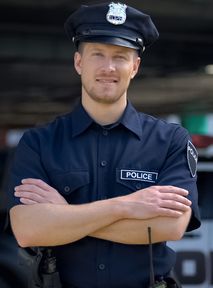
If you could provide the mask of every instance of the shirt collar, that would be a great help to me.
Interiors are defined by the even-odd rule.
[[[138,136],[139,139],[143,138],[142,137],[142,124],[140,120],[138,112],[135,109],[129,101],[128,102],[126,108],[122,116],[118,122],[116,126],[120,124],[121,124],[126,128]],[[84,132],[91,124],[96,122],[88,115],[81,103],[79,104],[73,112],[72,115],[72,137],[74,137]]]
[[[132,132],[137,135],[140,140],[142,137],[142,125],[141,120],[139,116],[139,114],[129,101],[128,102],[127,106],[119,122],[125,127]]]
[[[88,114],[83,107],[82,104],[79,104],[75,109],[72,114],[72,136],[74,137],[84,132],[94,121]]]

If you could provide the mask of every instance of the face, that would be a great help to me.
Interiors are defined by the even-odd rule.
[[[140,62],[137,52],[133,49],[114,45],[95,43],[83,43],[79,52],[76,51],[74,61],[76,70],[81,77],[82,83],[82,97],[87,97],[96,102],[107,104],[111,104],[119,101],[122,97],[126,99],[127,90],[131,80],[136,75]]]

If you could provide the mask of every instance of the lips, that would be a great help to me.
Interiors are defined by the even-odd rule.
[[[97,78],[96,81],[100,83],[106,83],[106,84],[110,83],[108,84],[113,83],[117,83],[118,81],[119,80],[112,78],[114,79],[109,78],[111,79],[105,78]]]

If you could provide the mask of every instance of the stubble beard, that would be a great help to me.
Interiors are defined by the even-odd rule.
[[[86,88],[84,84],[83,87],[83,88],[88,96],[94,101],[101,104],[109,104],[107,105],[113,104],[119,101],[121,97],[125,94],[125,90],[117,92],[117,93],[113,95],[109,93],[110,88],[107,89],[107,87],[101,91],[96,91],[96,88],[94,87],[90,88],[92,89],[87,89],[87,86]]]

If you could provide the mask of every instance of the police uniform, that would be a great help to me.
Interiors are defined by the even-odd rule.
[[[20,204],[19,199],[13,196],[15,186],[19,185],[23,178],[37,178],[41,179],[58,190],[69,203],[76,204],[81,204],[103,199],[126,195],[135,191],[154,185],[172,185],[183,188],[189,191],[188,197],[192,202],[192,216],[187,229],[189,231],[199,227],[200,221],[197,203],[196,170],[197,155],[187,130],[176,124],[169,124],[164,121],[136,111],[129,101],[127,106],[121,118],[114,124],[103,126],[96,123],[87,113],[80,103],[71,113],[57,118],[51,123],[39,128],[34,128],[26,132],[18,145],[13,167],[11,172],[10,191],[12,205]],[[86,237],[73,243],[54,248],[59,271],[64,287],[93,288],[135,288],[148,287],[149,281],[149,250],[147,245],[126,245],[89,237]],[[101,4],[94,7],[82,7],[73,14],[65,24],[66,30],[76,44],[82,41],[98,41],[99,37],[106,43],[109,36],[109,43],[123,46],[132,45],[136,49],[143,50],[144,45],[150,45],[159,35],[150,17],[130,7],[121,7],[125,10],[124,14],[113,11],[113,8],[105,4]],[[153,244],[153,262],[156,277],[167,276],[174,265],[175,261],[175,254],[164,242]],[[92,26],[86,22],[92,20],[100,25],[86,32],[84,23],[88,24],[87,28]],[[119,30],[118,36],[113,36],[117,26]],[[119,24],[113,24],[112,21],[119,21]],[[113,35],[105,35],[110,33],[113,29]],[[133,26],[136,30],[131,34]],[[129,30],[129,34],[122,33]],[[93,38],[93,33],[98,33]],[[141,38],[139,42],[135,38]],[[93,18],[94,12],[97,17]],[[114,3],[114,8],[118,8]],[[104,31],[108,31],[104,36]]]

